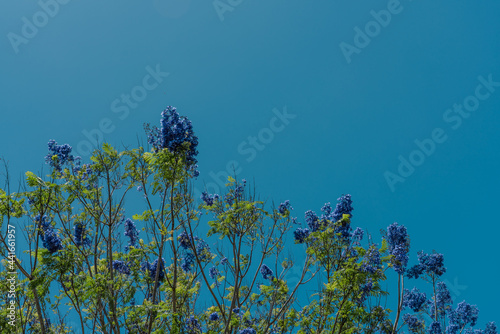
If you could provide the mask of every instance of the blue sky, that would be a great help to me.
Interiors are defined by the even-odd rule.
[[[444,252],[448,281],[457,283],[456,301],[465,300],[480,307],[480,324],[490,320],[500,321],[497,313],[500,290],[495,288],[500,268],[495,245],[500,230],[497,212],[499,183],[500,65],[498,58],[500,42],[498,38],[500,2],[489,0],[478,2],[460,0],[342,1],[252,1],[228,0],[199,2],[188,0],[156,0],[115,2],[60,0],[57,7],[45,6],[46,15],[41,5],[52,1],[7,1],[0,3],[1,94],[0,155],[9,161],[11,176],[18,177],[27,170],[41,171],[48,139],[72,145],[82,156],[93,135],[116,146],[136,144],[145,122],[157,124],[160,112],[169,104],[191,119],[200,142],[198,190],[214,181],[212,175],[220,173],[235,161],[242,171],[238,176],[252,181],[263,198],[280,202],[289,198],[300,221],[307,209],[319,210],[325,202],[333,202],[343,193],[352,193],[354,203],[353,225],[367,228],[377,240],[379,230],[396,221],[408,227],[412,243],[413,262],[419,250]],[[399,173],[400,158],[414,165]],[[414,141],[427,143],[427,155]]]

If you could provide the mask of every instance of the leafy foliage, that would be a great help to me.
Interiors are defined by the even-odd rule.
[[[312,211],[305,212],[305,227],[298,227],[289,200],[271,208],[257,198],[244,180],[228,179],[225,195],[202,193],[201,204],[197,205],[190,192],[191,181],[199,174],[196,168],[197,140],[190,121],[178,115],[175,108],[169,107],[162,114],[161,129],[147,126],[151,150],[142,147],[120,151],[107,144],[94,151],[88,163],[82,164],[80,159],[71,155],[71,146],[50,141],[46,161],[51,167],[51,174],[45,177],[27,171],[25,190],[17,193],[10,192],[7,180],[5,189],[0,189],[1,252],[4,258],[0,275],[0,292],[5,295],[10,293],[8,259],[19,273],[14,292],[16,330],[9,321],[8,300],[0,302],[0,327],[5,331],[24,333],[70,333],[76,330],[89,333],[334,333],[397,333],[406,328],[413,333],[458,333],[477,324],[478,308],[463,302],[454,309],[446,286],[439,280],[446,270],[442,254],[418,253],[419,264],[408,269],[410,242],[406,227],[396,224],[390,225],[379,244],[374,243],[370,235],[363,243],[364,230],[351,227],[353,204],[351,195],[341,195],[334,209],[329,203],[323,205],[321,217]],[[22,226],[28,246],[23,257],[9,258],[9,226]],[[387,308],[384,301],[390,293],[383,288],[387,273],[393,268],[398,278],[397,304],[394,310]],[[425,293],[404,289],[404,279],[420,277],[433,286],[433,297],[428,300]],[[126,215],[125,204],[130,199],[143,204],[142,212]],[[298,266],[289,254],[303,251],[304,265]],[[495,323],[489,323],[484,333],[496,333]],[[290,280],[290,271],[298,272],[298,280]],[[295,244],[287,243],[286,237],[294,238]],[[299,295],[308,294],[307,303]],[[414,313],[402,314],[408,307]],[[69,326],[69,318],[78,319]],[[311,289],[316,280],[319,287]]]

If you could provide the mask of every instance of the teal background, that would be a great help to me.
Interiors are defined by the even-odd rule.
[[[464,300],[479,307],[481,328],[486,321],[500,321],[498,313],[500,263],[498,259],[499,151],[500,87],[454,130],[443,118],[445,111],[475,92],[479,75],[500,82],[499,1],[401,0],[399,13],[347,62],[339,44],[354,44],[355,28],[374,20],[369,11],[387,9],[389,1],[258,1],[222,0],[232,10],[222,13],[223,21],[210,1],[171,0],[119,1],[66,1],[39,31],[16,51],[9,39],[9,32],[22,36],[23,16],[33,23],[33,15],[42,9],[38,2],[5,0],[0,5],[0,90],[0,156],[9,161],[9,170],[16,183],[26,170],[48,172],[43,160],[49,138],[77,147],[87,140],[82,131],[96,130],[104,118],[112,122],[103,139],[116,146],[134,146],[143,137],[143,122],[158,124],[160,112],[169,104],[191,119],[200,142],[198,190],[214,182],[210,173],[225,171],[229,162],[239,162],[239,176],[254,182],[262,198],[279,203],[288,198],[301,222],[307,209],[318,211],[325,202],[333,202],[343,193],[351,193],[354,201],[353,226],[364,227],[379,241],[379,231],[395,221],[408,227],[412,244],[411,264],[415,263],[417,250],[444,252],[448,272],[443,277],[453,284],[452,294],[456,302]],[[428,139],[435,128],[441,128],[447,136],[414,172],[391,190],[383,173],[397,173],[400,155],[407,159],[417,147],[414,141]],[[114,112],[111,103],[141,84],[144,77],[155,66],[170,74],[126,115]],[[295,116],[248,162],[249,136],[265,135],[274,116],[273,109],[284,110]]]

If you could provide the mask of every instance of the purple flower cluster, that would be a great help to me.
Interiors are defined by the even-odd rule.
[[[330,202],[326,203],[325,203],[321,210],[323,213],[323,217],[330,217],[332,213],[333,208],[332,210],[331,203]]]
[[[214,203],[214,201],[219,199],[219,195],[217,194],[209,194],[205,191],[203,192],[202,193],[201,198],[205,203],[208,206],[212,206]]]
[[[365,284],[362,285],[360,291],[361,289],[361,294],[359,300],[360,303],[363,303],[369,295],[373,287],[373,284],[372,279],[368,279]]]
[[[289,200],[285,200],[284,202],[280,204],[278,210],[281,215],[284,215],[291,210],[293,210],[293,209],[290,204],[290,202]]]
[[[138,238],[138,234],[139,232],[134,222],[130,219],[126,219],[125,222],[125,228],[124,235],[128,237],[129,238],[129,242],[125,249],[126,249],[127,252],[131,247],[136,247],[137,242]]]
[[[340,235],[341,240],[348,241],[351,236],[351,228],[349,220],[342,220],[345,213],[351,217],[353,209],[351,195],[347,194],[348,195],[343,195],[337,199],[337,203],[335,208],[332,213],[332,211],[330,203],[326,203],[322,208],[323,214],[321,218],[325,227],[327,224],[327,220],[334,223],[334,230],[337,235]]]
[[[178,239],[177,237],[180,246],[184,249],[186,249],[191,248],[191,244],[192,238],[190,238],[186,231],[183,231],[180,235],[179,233]]]
[[[397,223],[393,223],[387,227],[386,240],[388,244],[390,253],[393,255],[392,263],[395,270],[398,274],[402,274],[405,272],[407,264],[409,259],[408,254],[410,246],[410,242],[406,227],[402,225],[398,225]]]
[[[87,227],[83,224],[79,222],[76,222],[74,228],[74,241],[77,246],[90,246],[91,242],[90,238],[88,238],[85,232],[86,228]]]
[[[211,322],[212,321],[216,321],[219,320],[219,316],[217,312],[212,312],[214,313],[211,313],[209,318]]]
[[[158,268],[159,267],[160,267],[159,277],[159,281],[162,281],[165,277],[165,262],[163,258],[162,257],[161,265],[159,266],[158,259],[155,259],[150,265],[150,263],[146,261],[141,264],[141,270],[145,272],[149,272],[149,277],[153,280],[157,279],[156,278],[156,272]]]
[[[350,225],[350,221],[347,219],[342,219],[340,220],[335,222],[334,227],[335,234],[339,236],[339,238],[345,242],[349,242],[351,235],[351,231],[352,229]]]
[[[249,328],[244,329],[240,330],[239,334],[256,334],[256,333],[255,329]]]
[[[35,217],[35,221],[39,223],[43,232],[41,238],[44,246],[50,253],[54,253],[58,251],[63,249],[62,242],[57,233],[53,228],[47,216],[45,214],[41,219],[39,214]]]
[[[417,333],[421,332],[424,327],[424,323],[423,321],[418,319],[416,315],[405,314],[403,317],[404,322],[407,324],[409,330],[413,333]]]
[[[171,153],[178,153],[183,150],[183,143],[189,143],[189,147],[186,153],[186,158],[188,165],[195,165],[196,161],[198,139],[194,134],[192,124],[190,120],[184,116],[180,116],[174,107],[168,106],[161,114],[161,128],[159,129],[155,127],[149,130],[148,137],[148,142],[153,146],[156,151],[167,148]]]
[[[273,271],[265,264],[264,263],[261,267],[260,272],[262,275],[263,279],[273,279]]]
[[[123,261],[118,260],[114,260],[112,264],[114,270],[115,270],[122,274],[129,275],[130,275],[131,272],[129,266]]]
[[[294,239],[295,239],[297,243],[304,243],[306,239],[309,235],[310,234],[310,230],[308,228],[302,229],[303,228],[299,228],[295,231],[294,232]]]
[[[76,173],[80,173],[81,171],[81,175],[80,176],[82,180],[86,180],[93,174],[92,165],[90,164],[84,164],[81,166],[78,165],[73,167],[73,172]],[[76,160],[74,161],[78,161],[79,157],[78,157],[74,159]]]
[[[486,330],[482,331],[484,332],[479,334],[498,334],[497,329],[497,328],[494,322],[488,322],[485,329]]]
[[[194,240],[196,240],[196,251],[200,260],[203,261],[209,259],[210,259],[210,247],[207,242],[206,242],[196,236],[195,235]]]
[[[478,317],[479,310],[476,305],[471,305],[463,301],[458,304],[456,310],[449,310],[449,321],[450,325],[454,325],[458,328],[463,328],[468,325],[472,327],[476,325]],[[450,326],[450,332],[452,329]]]
[[[235,197],[239,197],[243,196],[244,189],[246,185],[246,179],[242,179],[241,183],[236,183],[235,192]]]
[[[445,283],[443,282],[438,282],[437,285],[437,290],[436,294],[437,296],[437,300],[438,310],[440,309],[444,311],[447,305],[452,304],[452,300],[451,295]]]
[[[439,322],[434,321],[430,326],[428,330],[428,333],[431,334],[443,334],[442,331],[441,326]]]
[[[408,251],[404,246],[398,245],[393,249],[392,254],[394,256],[393,260],[394,266],[395,271],[399,274],[404,274],[406,265],[407,265],[409,259],[408,252]]]
[[[430,254],[425,253],[421,250],[418,254],[418,258],[419,264],[413,266],[408,270],[407,275],[410,278],[414,278],[418,279],[423,273],[425,273],[430,276],[441,276],[446,272],[446,268],[444,266],[444,258],[443,254],[436,253]]]
[[[375,273],[378,269],[380,269],[382,264],[379,250],[375,247],[373,246],[369,248],[369,249],[365,255],[365,260],[361,266],[361,270],[365,272],[367,272],[371,274]]]
[[[211,278],[215,280],[220,275],[219,272],[216,267],[213,267],[209,269],[209,274]]]
[[[407,277],[409,278],[413,278],[417,279],[421,276],[424,271],[424,269],[421,265],[417,264],[407,269],[406,274]]]
[[[208,244],[203,240],[196,236],[191,236],[184,230],[178,237],[179,244],[184,251],[185,255],[181,264],[181,268],[186,272],[191,271],[192,267],[195,262],[196,257],[193,252],[196,250],[197,255],[200,260],[203,261],[211,258],[210,248]],[[195,247],[193,250],[193,246]]]
[[[185,320],[185,328],[189,334],[201,333],[201,327],[197,319],[192,316]]]
[[[460,332],[460,328],[457,324],[453,323],[449,323],[447,327],[446,328],[446,334],[459,334]]]
[[[299,229],[294,232],[295,240],[302,244],[309,233],[310,232],[315,232],[319,230],[324,230],[329,224],[334,223],[334,232],[344,241],[349,241],[351,237],[355,238],[354,242],[358,245],[363,236],[363,231],[360,229],[351,234],[352,229],[349,220],[342,220],[344,214],[348,214],[350,216],[353,209],[351,195],[343,195],[337,199],[338,202],[335,209],[333,210],[330,203],[325,203],[321,210],[323,212],[320,218],[314,211],[310,210],[305,212],[305,221],[308,225],[308,229]]]
[[[436,307],[437,309],[438,315],[444,315],[450,308],[450,306],[453,302],[449,290],[444,282],[438,282],[436,286],[436,291],[435,296],[433,296],[432,300],[428,300],[427,303],[428,312],[431,317],[435,317],[436,311]]]
[[[186,251],[192,250],[193,245],[195,245],[197,253],[201,260],[204,260],[208,258],[210,252],[210,248],[208,244],[203,240],[197,236],[190,235],[184,230],[177,238],[180,246]]]
[[[355,231],[351,233],[351,237],[354,243],[354,244],[359,245],[363,238],[364,232],[364,230],[358,227],[354,230]]]
[[[404,290],[403,299],[403,305],[404,307],[408,307],[414,311],[414,312],[418,312],[422,310],[425,305],[427,301],[426,294],[422,292],[422,293],[415,287],[410,291],[407,289]]]
[[[83,224],[79,223],[75,223],[74,230],[74,241],[77,246],[81,246],[83,243],[83,235],[85,226]]]
[[[186,272],[192,271],[191,270],[192,268],[190,267],[194,264],[195,258],[195,256],[191,253],[187,253],[183,259],[183,261],[181,265],[181,268]]]
[[[243,178],[241,183],[237,182],[235,184],[234,190],[230,190],[230,192],[225,195],[225,200],[227,204],[231,205],[233,204],[235,200],[242,200],[243,198],[244,193],[244,189],[246,186],[246,182],[248,182],[244,179]]]
[[[389,246],[389,250],[392,254],[393,249],[398,246],[409,247],[409,239],[405,225],[398,225],[397,223],[393,223],[387,227],[387,235],[386,240]]]
[[[348,194],[347,195],[343,195],[339,198],[337,200],[337,204],[335,209],[333,212],[332,216],[332,220],[335,222],[341,219],[342,219],[343,215],[346,214],[350,215],[352,218],[352,213],[351,213],[354,209],[352,206],[352,201],[351,196],[352,195]]]
[[[311,210],[307,210],[309,211],[305,212],[305,220],[309,228],[312,232],[316,232],[320,227],[319,218],[316,214],[316,213]]]
[[[69,144],[58,145],[55,140],[49,140],[48,145],[49,152],[45,158],[46,162],[52,167],[61,173],[63,165],[67,164],[67,163],[75,161],[75,158],[71,154],[72,148]],[[78,156],[77,158],[78,162],[80,159]]]

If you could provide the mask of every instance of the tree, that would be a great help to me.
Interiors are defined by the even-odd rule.
[[[52,172],[44,178],[27,171],[24,187],[12,193],[6,168],[4,189],[0,189],[0,247],[3,258],[1,293],[8,298],[0,302],[0,324],[2,332],[25,333],[168,333],[396,333],[406,326],[411,332],[457,333],[477,324],[477,308],[464,302],[452,310],[445,285],[438,278],[445,272],[442,255],[419,253],[419,264],[406,270],[410,245],[406,228],[397,224],[389,225],[379,246],[369,237],[363,242],[364,230],[350,227],[353,209],[351,195],[342,195],[334,208],[328,203],[323,206],[321,217],[312,211],[306,212],[304,228],[291,214],[293,209],[289,200],[274,206],[260,201],[246,181],[229,177],[225,194],[202,194],[200,203],[192,197],[191,184],[198,175],[196,158],[198,141],[190,121],[177,113],[175,108],[169,107],[162,112],[160,128],[146,126],[149,148],[141,147],[119,151],[107,143],[94,151],[87,164],[71,154],[71,146],[49,141],[46,161]],[[382,301],[390,294],[381,286],[390,267],[398,274],[397,302],[394,317]],[[404,279],[424,276],[433,286],[433,298],[429,301],[417,290],[404,290]],[[305,251],[305,263],[299,267],[287,253],[291,246],[294,252]],[[298,297],[300,292],[310,288],[316,280],[320,284],[306,303]],[[129,215],[126,206],[130,201],[143,203],[142,212]],[[28,244],[24,255],[14,248],[23,233]],[[293,268],[301,274],[293,285],[287,279],[287,273]],[[424,304],[432,321],[427,326],[423,318]],[[490,323],[484,333],[496,333],[495,323]],[[415,314],[401,314],[409,306]],[[286,243],[286,237],[294,238],[294,244]],[[70,326],[70,317],[79,320]]]

